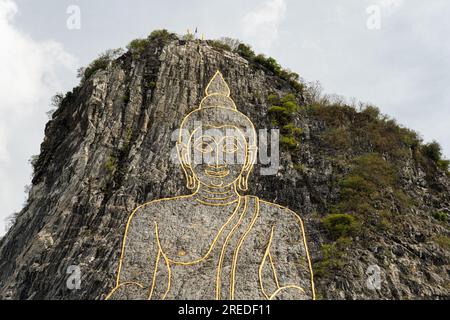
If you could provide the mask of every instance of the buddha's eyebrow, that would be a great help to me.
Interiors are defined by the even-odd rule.
[[[194,140],[193,144],[195,145],[200,142],[203,142],[205,140],[211,140],[215,142],[216,142],[215,138],[213,136],[207,135],[203,135]]]
[[[244,147],[240,140],[242,140],[237,137],[239,136],[234,136],[234,135],[232,136],[226,136],[220,139],[218,143],[219,144],[225,140],[226,139],[230,139],[230,138],[234,140],[231,142],[237,143],[239,147]]]

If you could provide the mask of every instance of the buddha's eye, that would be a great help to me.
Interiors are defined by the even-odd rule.
[[[224,139],[222,150],[226,153],[234,153],[238,151],[239,147],[239,143],[236,138],[232,137],[228,137]]]
[[[223,150],[224,152],[229,153],[234,153],[238,150],[238,146],[235,144],[226,144],[225,146],[224,144]]]
[[[194,146],[195,150],[196,150],[203,153],[210,153],[213,151],[214,147],[214,141],[209,139],[199,139],[199,140]]]

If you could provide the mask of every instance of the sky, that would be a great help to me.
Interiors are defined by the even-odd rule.
[[[106,49],[124,47],[134,38],[145,37],[153,30],[164,28],[181,35],[196,28],[210,40],[226,36],[239,39],[252,45],[256,52],[261,52],[278,60],[282,66],[298,73],[307,81],[320,81],[325,92],[337,94],[377,105],[382,112],[396,119],[400,124],[418,131],[425,141],[436,140],[442,145],[445,157],[450,158],[450,42],[448,38],[450,31],[450,0],[263,0],[191,1],[106,0],[0,0],[0,235],[6,231],[8,216],[22,208],[26,198],[25,187],[31,183],[31,167],[28,161],[32,155],[39,154],[51,98],[56,92],[65,92],[77,86],[76,69],[86,65]]]

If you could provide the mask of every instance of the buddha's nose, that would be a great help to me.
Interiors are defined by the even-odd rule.
[[[216,151],[214,156],[214,160],[211,164],[210,162],[210,167],[215,168],[213,169],[218,169],[226,167],[226,165],[223,159],[222,158],[220,153]]]

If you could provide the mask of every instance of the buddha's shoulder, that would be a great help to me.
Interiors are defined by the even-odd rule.
[[[178,212],[182,209],[189,209],[187,208],[192,205],[191,195],[187,196],[178,196],[176,197],[159,199],[144,203],[135,208],[128,219],[133,220],[136,222],[142,222],[159,221],[163,217],[167,217],[172,215],[176,212]]]
[[[299,214],[292,210],[286,207],[274,203],[259,199],[259,211],[260,217],[263,221],[268,223],[272,225],[278,225],[286,227],[291,226],[297,226],[303,229],[303,223],[301,218]]]

